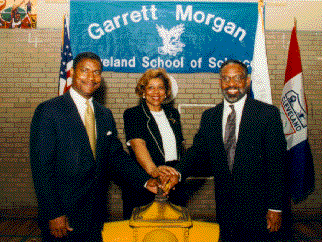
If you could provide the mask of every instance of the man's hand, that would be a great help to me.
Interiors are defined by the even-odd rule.
[[[168,195],[171,189],[174,189],[174,187],[179,181],[179,173],[178,173],[175,175],[160,176],[156,179],[152,178],[147,181],[146,186],[147,189],[155,194],[159,193],[158,192],[158,189],[162,189],[163,193],[164,191],[163,196],[164,196]]]
[[[156,178],[160,176],[164,176],[179,175],[179,173],[173,168],[169,166],[167,166],[161,165],[163,166],[156,167],[151,174],[152,177],[155,178]]]
[[[160,177],[161,185],[161,189],[164,191],[165,195],[169,194],[169,193],[171,189],[175,189],[174,187],[179,181],[179,173],[176,173],[178,174],[167,176],[162,176]]]
[[[158,188],[162,187],[161,186],[157,180],[158,179],[154,179],[152,178],[148,180],[146,184],[146,189],[147,189],[151,192],[155,194],[157,194],[158,190]]]
[[[268,210],[266,217],[267,219],[267,230],[268,228],[270,232],[275,232],[279,230],[281,226],[282,222],[282,212],[279,212]]]
[[[60,217],[59,217],[49,221],[50,234],[57,238],[61,238],[68,235],[68,231],[73,231],[73,230],[69,225],[67,217],[65,215]]]

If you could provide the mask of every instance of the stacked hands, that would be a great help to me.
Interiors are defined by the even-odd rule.
[[[157,167],[149,174],[154,178],[152,178],[147,181],[146,187],[149,191],[155,193],[153,194],[158,194],[158,189],[161,189],[163,192],[163,196],[164,196],[168,195],[171,189],[175,189],[174,186],[179,182],[180,178],[180,173],[177,172],[174,168],[167,166],[162,165],[162,166]]]

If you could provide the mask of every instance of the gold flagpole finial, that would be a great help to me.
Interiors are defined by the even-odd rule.
[[[264,0],[258,0],[258,11],[260,15],[262,24],[263,32],[265,28],[264,27],[264,19],[263,14],[264,4]]]
[[[294,17],[294,25],[296,28],[297,22],[296,17]]]
[[[62,34],[62,45],[63,47],[64,39],[64,29],[65,17],[66,17],[64,13],[63,17],[63,21]]]

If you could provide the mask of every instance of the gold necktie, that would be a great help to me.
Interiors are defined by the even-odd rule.
[[[87,99],[86,104],[87,106],[85,114],[85,125],[87,133],[89,138],[90,144],[94,157],[95,159],[96,157],[96,143],[95,124],[95,116],[93,111],[88,100]]]

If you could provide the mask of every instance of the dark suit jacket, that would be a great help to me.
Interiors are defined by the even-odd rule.
[[[184,178],[205,167],[208,169],[202,172],[209,176],[214,176],[215,182],[216,210],[216,215],[219,222],[223,227],[226,225],[230,227],[237,226],[245,229],[249,228],[254,230],[266,228],[266,221],[265,216],[268,209],[277,209],[282,210],[283,183],[284,175],[284,157],[286,149],[286,143],[280,118],[279,111],[276,107],[255,100],[247,97],[242,115],[239,131],[233,171],[230,173],[227,162],[227,156],[224,147],[222,132],[223,102],[215,107],[207,110],[203,113],[199,130],[194,138],[193,145],[187,152],[186,159],[177,166],[178,170]]]
[[[93,102],[97,127],[97,137],[96,160],[94,160],[86,130],[76,107],[68,91],[63,95],[40,104],[36,110],[31,123],[30,144],[30,158],[35,190],[37,195],[40,221],[44,227],[48,226],[48,221],[63,215],[67,215],[74,230],[85,231],[95,222],[101,223],[106,219],[107,203],[107,188],[106,181],[110,179],[128,179],[129,183],[142,187],[149,177],[130,161],[128,154],[124,151],[121,143],[118,139],[115,123],[111,111],[95,101]]]
[[[126,137],[127,142],[132,139],[137,138],[143,139],[146,143],[147,148],[151,156],[154,163],[158,166],[165,165],[165,156],[162,142],[162,138],[156,122],[148,108],[146,102],[142,101],[140,105],[125,110],[123,117],[124,119],[124,126]],[[177,110],[171,106],[163,105],[162,107],[166,115],[172,129],[174,133],[176,140],[178,159],[179,161],[183,155],[184,150],[183,141],[184,141],[181,128],[180,116]],[[135,155],[130,146],[129,147],[130,153],[135,160]]]

